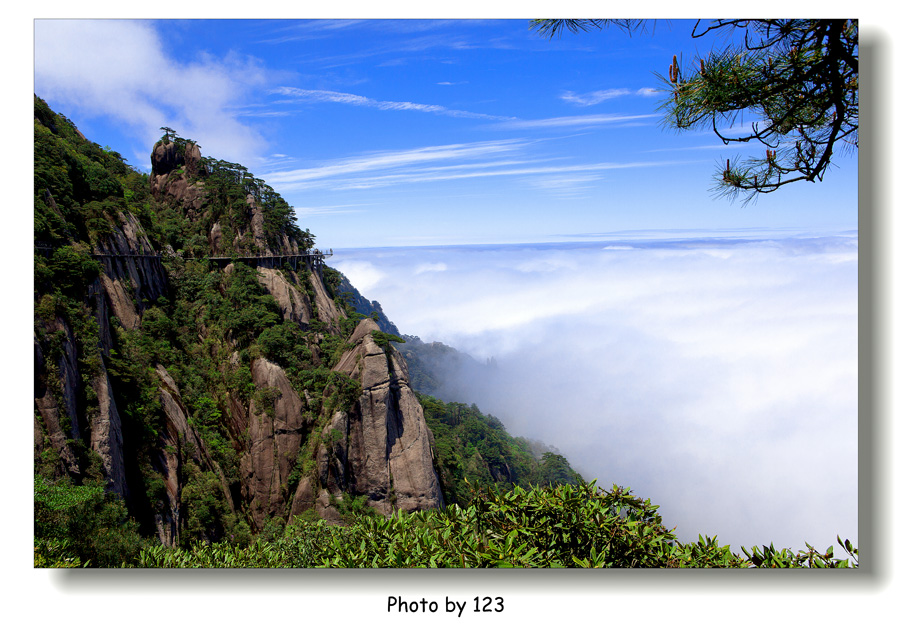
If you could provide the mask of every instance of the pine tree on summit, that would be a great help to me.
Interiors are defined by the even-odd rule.
[[[736,161],[727,160],[714,176],[714,190],[732,199],[742,194],[748,200],[796,181],[821,181],[838,149],[858,150],[859,89],[858,28],[857,20],[713,20],[707,24],[698,19],[691,34],[695,39],[717,32],[741,32],[742,45],[712,52],[705,58],[698,58],[689,70],[674,55],[666,77],[659,76],[667,96],[661,107],[665,113],[664,124],[675,129],[712,129],[723,142],[761,142],[766,155]],[[530,27],[551,38],[566,30],[576,32],[613,26],[632,32],[645,27],[644,20],[533,20]],[[742,115],[754,119],[749,130],[730,128]]]
[[[164,133],[163,142],[168,143],[170,139],[170,135],[173,138],[177,137],[177,133],[174,129],[167,127],[159,127]]]

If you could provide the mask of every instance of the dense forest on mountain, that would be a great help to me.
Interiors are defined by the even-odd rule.
[[[846,566],[855,563],[857,549],[845,542],[852,560],[835,559],[834,554],[753,549],[741,557],[711,540],[682,544],[662,524],[654,506],[615,486],[609,491],[584,482],[561,455],[509,435],[499,420],[471,406],[414,393],[398,330],[339,273],[325,266],[312,234],[298,226],[290,206],[277,192],[242,166],[201,156],[199,146],[166,128],[153,150],[149,175],[130,167],[116,151],[88,141],[68,119],[34,96],[34,563],[35,567],[482,566]]]
[[[423,406],[426,420],[435,437],[435,461],[446,502],[468,507],[475,492],[471,486],[489,486],[500,492],[509,491],[515,486],[553,486],[559,484],[578,484],[583,478],[570,467],[564,456],[548,451],[543,453],[539,460],[535,455],[534,444],[524,438],[514,438],[508,434],[500,420],[488,414],[482,414],[476,405],[466,405],[458,403],[445,403],[433,397],[419,394],[418,398]]]

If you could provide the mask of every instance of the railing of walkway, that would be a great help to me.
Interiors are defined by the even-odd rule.
[[[333,255],[333,249],[323,250],[315,249],[309,252],[298,254],[260,255],[246,256],[204,256],[193,258],[185,258],[186,260],[199,259],[204,259],[212,261],[219,267],[223,267],[232,262],[236,261],[243,262],[255,267],[266,267],[271,268],[283,266],[287,263],[296,271],[299,260],[312,260],[314,265],[320,264],[325,258]],[[92,253],[91,256],[95,258],[111,258],[115,257],[128,258],[142,258],[161,259],[164,255],[157,253],[133,254],[111,253]],[[42,243],[35,243],[35,249],[49,256],[55,248],[53,246]]]

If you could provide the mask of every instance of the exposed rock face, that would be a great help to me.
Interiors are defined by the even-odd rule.
[[[79,419],[79,413],[77,407],[77,400],[81,385],[74,334],[68,324],[61,319],[57,318],[53,330],[63,332],[62,353],[58,361],[59,378],[61,384],[62,406],[69,417],[72,437],[76,439],[81,437],[82,423]]]
[[[183,167],[188,175],[193,176],[201,172],[201,155],[199,147],[194,143],[189,141],[181,145],[173,141],[164,142],[159,140],[154,146],[151,157],[152,174],[158,176],[165,175],[179,168]]]
[[[79,396],[83,390],[82,379],[85,375],[79,364],[75,337],[66,323],[58,317],[46,330],[59,336],[59,356],[52,366],[46,360],[36,334],[34,339],[35,361],[35,382],[34,386],[36,443],[39,433],[41,449],[44,435],[52,448],[59,456],[65,471],[71,476],[78,478],[81,472],[73,454],[66,442],[69,438],[83,441],[99,455],[109,490],[124,496],[128,493],[125,470],[121,419],[111,389],[105,365],[100,360],[99,369],[91,373],[90,388],[96,398],[96,403],[89,411],[79,410]]]
[[[258,255],[265,256],[299,254],[300,248],[297,241],[283,233],[272,241],[267,238],[265,230],[265,214],[254,195],[248,194],[245,198],[249,220],[249,228],[239,228],[233,242],[234,247],[249,255]]]
[[[309,321],[312,316],[312,306],[307,296],[299,290],[283,276],[281,272],[275,269],[261,267],[257,269],[259,281],[276,300],[279,305],[284,319],[299,323],[304,326],[308,325]]]
[[[192,142],[179,139],[177,143],[173,141],[156,143],[151,154],[152,169],[150,179],[150,189],[155,198],[178,206],[190,220],[209,216],[205,186],[209,173],[201,158],[199,146]],[[245,196],[247,227],[237,227],[233,225],[231,246],[241,254],[266,256],[301,253],[297,241],[283,233],[271,244],[266,235],[264,211],[252,193]],[[225,251],[223,225],[217,222],[209,230],[208,238],[213,256]]]
[[[303,415],[304,400],[294,391],[282,368],[261,357],[253,362],[251,368],[253,381],[258,391],[250,403],[248,429],[248,452],[242,457],[241,468],[244,499],[248,502],[252,518],[257,528],[262,528],[268,516],[286,516],[289,495],[287,484],[310,424]]]
[[[248,194],[246,198],[246,202],[250,209],[251,218],[250,223],[250,231],[252,235],[253,243],[260,255],[273,255],[272,251],[267,244],[264,228],[264,217],[262,209],[258,206],[254,197]]]
[[[376,344],[371,334],[378,326],[370,319],[363,319],[349,340],[354,347],[344,354],[335,369],[359,381],[362,387],[362,395],[347,414],[338,411],[323,432],[323,442],[318,454],[320,481],[331,491],[344,491],[368,497],[370,505],[386,515],[397,509],[412,511],[443,506],[443,500],[433,463],[432,442],[421,407],[409,385],[405,362],[394,352],[388,353]]]
[[[173,142],[158,142],[154,147],[151,156],[152,170],[150,180],[151,193],[158,199],[165,196],[182,205],[188,215],[200,212],[205,199],[205,194],[201,185],[190,182],[189,178],[203,172],[199,147],[195,143],[187,142],[183,147]]]
[[[129,493],[125,477],[122,428],[121,420],[104,366],[101,373],[93,379],[92,386],[99,402],[99,413],[91,417],[91,432],[90,441],[92,450],[98,453],[102,461],[103,469],[108,481],[108,489],[119,494],[124,498]]]
[[[203,469],[210,470],[217,474],[226,503],[231,511],[235,511],[235,504],[222,469],[213,459],[204,441],[188,422],[187,416],[188,412],[184,405],[177,385],[164,367],[157,364],[156,371],[161,383],[159,388],[160,400],[165,416],[165,427],[161,435],[162,446],[156,464],[164,480],[166,491],[166,500],[163,508],[157,510],[154,518],[158,536],[164,545],[177,545],[183,524],[183,515],[181,497],[184,462],[190,460]]]
[[[62,319],[57,318],[46,329],[47,333],[55,333],[62,336],[59,356],[55,362],[48,362],[41,348],[37,335],[34,336],[35,373],[34,380],[35,414],[35,434],[37,443],[40,435],[40,448],[35,451],[44,451],[44,435],[50,446],[60,457],[62,464],[61,468],[71,476],[76,477],[80,476],[80,469],[72,452],[65,441],[70,438],[80,440],[82,428],[77,407],[77,399],[81,385],[74,336],[70,328]]]
[[[210,249],[212,254],[213,255],[217,256],[223,253],[223,244],[222,246],[223,236],[222,229],[220,224],[217,221],[212,227],[210,231],[209,238]]]
[[[175,299],[163,264],[135,216],[123,211],[108,222],[111,228],[89,234],[103,271],[92,283],[83,284],[79,313],[66,321],[45,310],[35,326],[34,442],[36,458],[46,455],[40,469],[69,475],[80,483],[86,464],[97,459],[110,491],[121,495],[146,528],[154,526],[162,544],[177,545],[199,498],[190,493],[181,499],[189,474],[202,473],[204,493],[214,490],[216,509],[221,509],[215,474],[234,517],[262,530],[267,520],[312,511],[336,523],[342,519],[335,503],[347,494],[364,497],[381,513],[439,507],[443,502],[432,460],[432,442],[421,408],[409,386],[405,361],[392,348],[380,349],[371,335],[376,323],[364,319],[350,339],[350,346],[334,369],[360,382],[362,395],[350,405],[329,403],[329,370],[324,357],[339,341],[344,314],[327,293],[320,266],[312,262],[301,270],[257,268],[258,280],[279,304],[283,318],[307,329],[317,319],[324,327],[308,337],[316,383],[296,391],[281,366],[261,357],[250,336],[238,348],[214,321],[199,323],[191,351],[170,359],[151,348],[135,350],[142,371],[153,365],[157,376],[132,374],[125,353],[146,335],[140,333],[143,313],[162,297]],[[150,186],[155,198],[190,219],[208,219],[210,253],[300,254],[299,243],[284,233],[266,238],[265,215],[252,196],[247,197],[247,213],[216,221],[204,191],[204,173],[199,148],[193,143],[160,142],[153,148]],[[222,414],[221,426],[207,444],[191,424],[198,414],[189,412],[209,397]],[[126,402],[145,393],[159,398],[159,408],[147,415],[132,416]],[[129,423],[159,433],[152,441],[125,439],[132,429],[123,430],[123,414]],[[181,389],[157,358],[168,365],[183,385]],[[191,357],[204,358],[204,364],[191,371]],[[164,348],[176,350],[184,346],[172,338]],[[213,457],[220,459],[229,472],[227,478]],[[195,382],[197,370],[212,379]],[[119,333],[117,323],[130,333]]]
[[[310,280],[314,291],[319,320],[328,325],[337,323],[344,315],[337,307],[335,303],[328,295],[323,282],[322,277],[319,271],[311,271]]]
[[[35,453],[38,457],[45,449],[45,436],[50,446],[59,456],[63,464],[61,468],[67,473],[74,476],[79,475],[80,471],[73,453],[66,443],[71,434],[63,429],[61,422],[63,417],[59,405],[50,388],[47,384],[46,375],[36,373],[34,381],[35,403],[35,420],[34,425],[35,447]],[[47,366],[38,340],[35,334],[34,339],[34,347],[35,367],[36,371],[45,371]]]
[[[285,319],[297,322],[304,326],[308,325],[311,318],[316,318],[321,321],[327,326],[333,326],[344,316],[335,303],[328,295],[324,285],[320,271],[314,270],[310,271],[309,278],[312,289],[313,299],[294,285],[301,282],[296,273],[286,268],[281,271],[274,269],[261,267],[257,269],[259,281],[276,300]]]
[[[280,239],[281,253],[288,254],[297,254],[301,253],[299,246],[296,240],[291,238],[285,234],[281,234]]]
[[[161,264],[140,225],[131,213],[119,213],[118,218],[119,224],[113,228],[109,237],[97,243],[97,254],[105,254],[98,259],[103,263],[104,270],[99,279],[112,311],[126,329],[136,329],[140,323],[140,314],[144,308],[144,301],[154,301],[164,294],[168,287],[168,280]]]

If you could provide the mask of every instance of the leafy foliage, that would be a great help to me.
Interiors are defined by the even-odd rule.
[[[736,32],[741,35],[742,45],[713,51],[705,59],[696,59],[692,68],[681,67],[676,53],[665,78],[659,76],[668,95],[663,105],[666,124],[678,130],[711,128],[723,142],[759,142],[766,148],[765,155],[740,162],[727,160],[714,177],[716,188],[729,198],[744,194],[747,199],[777,190],[789,182],[822,180],[838,148],[858,149],[859,100],[858,23],[854,20],[753,20],[713,20],[705,25],[698,19],[692,34],[695,39],[716,32]],[[642,20],[534,20],[531,27],[549,38],[568,30],[572,32],[616,26],[631,31],[644,24]],[[745,116],[753,120],[751,131],[736,135],[730,128]]]
[[[562,456],[551,452],[544,453],[539,461],[533,452],[531,443],[525,439],[511,437],[497,418],[481,413],[477,406],[443,402],[433,397],[418,394],[427,423],[434,436],[435,466],[446,502],[465,506],[471,502],[471,488],[466,484],[471,483],[507,490],[515,485],[534,486],[562,483],[576,484],[581,478]]]
[[[129,518],[123,501],[112,494],[106,493],[100,484],[75,486],[65,479],[54,482],[36,475],[34,485],[34,517],[35,567],[78,567],[92,565],[96,567],[117,567],[134,561],[143,545],[135,522]]]
[[[247,229],[250,224],[250,213],[247,198],[252,197],[254,202],[262,211],[264,218],[264,235],[269,245],[276,246],[280,245],[280,236],[284,234],[297,240],[301,249],[312,249],[315,237],[307,230],[302,230],[297,226],[295,213],[288,203],[270,186],[252,174],[242,165],[204,156],[201,160],[201,168],[204,188],[207,192],[211,211],[209,215],[209,225],[227,216],[226,224],[234,229]],[[165,129],[167,137],[172,133],[171,129]]]
[[[43,436],[42,451],[35,464],[35,475],[53,480],[52,486],[36,485],[35,504],[41,524],[35,554],[36,565],[112,565],[117,557],[102,550],[99,535],[106,535],[111,549],[113,523],[130,516],[128,531],[147,536],[156,535],[156,518],[171,505],[163,475],[169,472],[163,453],[179,453],[179,500],[182,544],[221,540],[242,544],[250,543],[247,505],[240,488],[240,459],[246,448],[245,431],[234,424],[234,404],[246,412],[253,397],[265,408],[271,408],[271,389],[254,386],[249,365],[265,356],[282,365],[298,391],[312,391],[306,406],[315,418],[322,411],[344,408],[359,395],[359,383],[330,370],[332,358],[343,349],[338,327],[307,328],[285,320],[274,298],[260,285],[256,270],[238,262],[227,272],[196,256],[209,256],[208,229],[220,218],[225,242],[234,240],[238,227],[249,226],[248,193],[262,211],[268,242],[280,246],[292,233],[301,249],[312,247],[313,236],[294,227],[292,209],[273,190],[237,165],[191,168],[192,183],[204,191],[199,212],[188,210],[176,201],[156,200],[150,191],[149,177],[128,167],[119,153],[86,141],[71,122],[35,96],[35,335],[44,361],[36,370],[36,380],[51,391],[60,409],[59,423],[75,461],[66,465],[38,416]],[[96,294],[104,266],[90,255],[100,243],[106,246],[132,214],[137,217],[153,247],[183,252],[161,259],[168,291],[154,301],[139,299],[130,280],[119,281],[140,313],[140,326],[124,328]],[[86,442],[92,420],[99,410],[94,380],[108,379],[121,421],[125,475],[129,488],[127,503],[103,492],[104,470]],[[161,366],[176,383],[175,400],[205,447],[195,463],[186,449],[163,448],[163,438],[173,433],[161,401]],[[48,493],[62,489],[88,498],[74,507],[48,507]],[[190,143],[167,128],[165,139],[184,155]],[[57,532],[52,532],[47,509],[54,509]],[[66,382],[71,404],[62,394]],[[118,562],[131,560],[126,552]],[[188,176],[183,168],[174,175]]]
[[[732,552],[728,546],[719,546],[715,538],[700,537],[697,542],[683,544],[664,526],[655,506],[631,494],[627,488],[597,489],[593,483],[522,490],[518,486],[507,492],[486,491],[474,492],[472,504],[465,509],[453,504],[445,509],[407,514],[400,512],[391,517],[358,516],[352,526],[329,526],[323,521],[290,525],[277,540],[239,548],[227,544],[198,546],[188,551],[157,546],[141,551],[139,565],[147,567],[337,567],[341,568],[404,567],[727,567],[856,567],[858,551],[848,542],[840,542],[851,558],[836,559],[831,548],[824,554],[811,549],[800,553],[768,547],[747,552],[746,558]]]
[[[372,336],[375,343],[382,349],[387,350],[390,348],[390,343],[395,342],[402,343],[406,341],[399,336],[376,330],[372,332]]]

